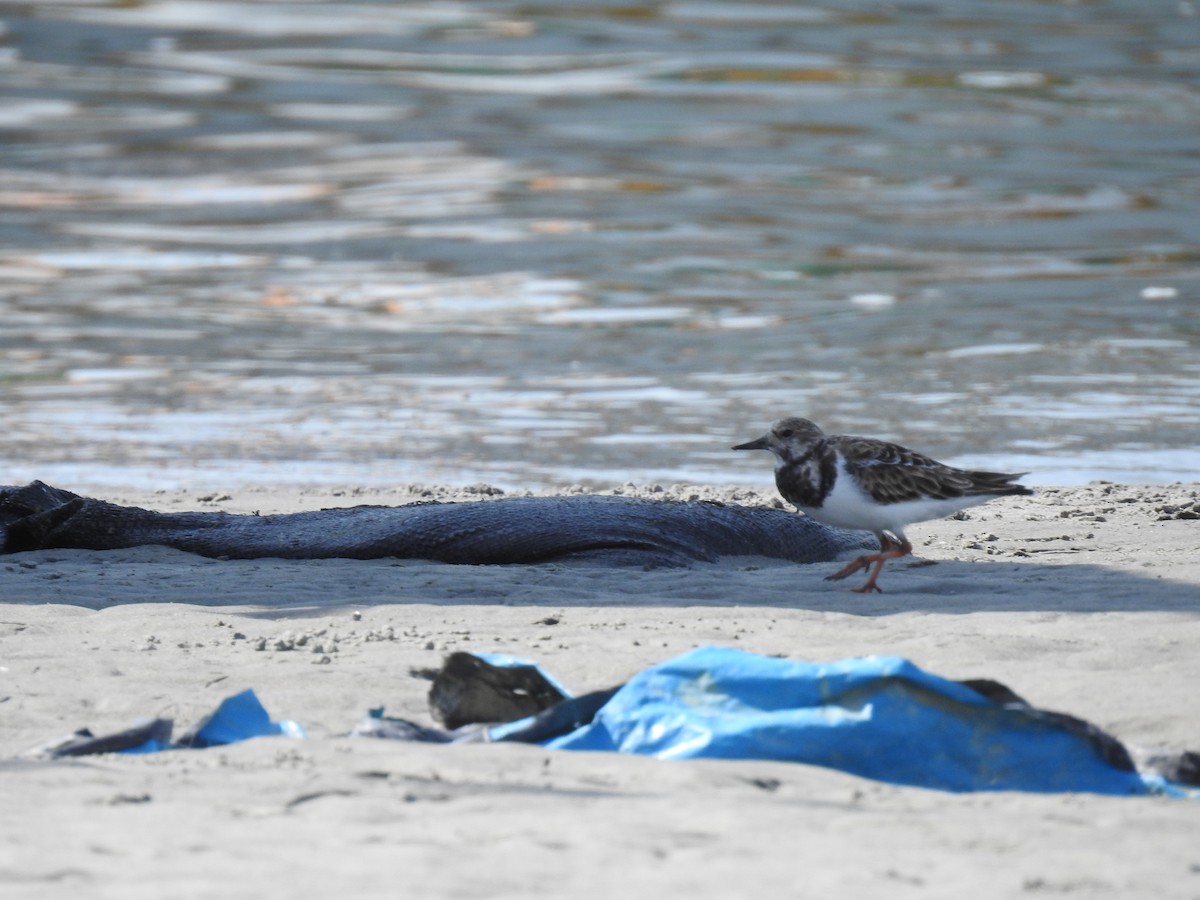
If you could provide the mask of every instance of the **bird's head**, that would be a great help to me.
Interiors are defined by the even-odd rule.
[[[734,446],[733,450],[769,450],[775,455],[780,463],[786,463],[804,456],[816,441],[824,437],[824,432],[812,422],[806,419],[795,417],[790,417],[775,422],[767,433],[758,439]]]

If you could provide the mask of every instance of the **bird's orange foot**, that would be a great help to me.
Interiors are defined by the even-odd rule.
[[[879,552],[874,554],[865,554],[856,558],[849,563],[842,569],[826,577],[825,580],[830,581],[841,580],[863,569],[867,568],[874,563],[881,561],[882,556]]]
[[[826,578],[826,580],[840,580],[862,569],[873,567],[867,581],[853,591],[859,593],[883,592],[876,582],[886,560],[904,556],[912,552],[911,544],[905,539],[898,543],[893,543],[885,537],[881,544],[881,551],[877,553],[865,554],[854,559],[842,569]]]

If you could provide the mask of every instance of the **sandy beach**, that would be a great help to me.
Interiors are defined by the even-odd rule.
[[[506,745],[437,747],[348,738],[348,732],[371,707],[431,725],[422,682],[409,669],[436,666],[449,650],[497,650],[533,659],[577,692],[616,684],[644,667],[700,645],[718,644],[813,661],[895,653],[947,678],[994,677],[1038,705],[1089,719],[1137,750],[1200,748],[1193,687],[1200,681],[1199,487],[1095,484],[988,504],[960,518],[913,526],[916,558],[888,565],[881,594],[863,597],[822,579],[836,564],[804,566],[754,559],[650,571],[558,565],[498,567],[452,566],[405,560],[216,561],[155,547],[123,551],[43,550],[0,558],[0,795],[0,887],[8,898],[84,893],[87,897],[279,897],[296,895],[463,897],[739,896],[746,890],[808,896],[1196,896],[1200,885],[1194,802],[1169,799],[1003,793],[954,794],[888,785],[821,768],[754,761],[677,762]],[[242,688],[254,688],[274,718],[302,722],[308,739],[266,738],[218,749],[47,762],[22,756],[33,746],[85,726],[101,734],[146,716],[172,717],[179,732]],[[154,508],[276,512],[423,499],[480,499],[480,490],[408,487],[391,490],[129,492],[105,498]],[[772,503],[774,495],[738,489],[624,487],[621,492]]]
[[[906,445],[957,467],[1028,473],[1036,492],[909,529],[915,556],[888,563],[875,596],[822,580],[839,566],[743,558],[654,571],[569,564],[457,566],[412,560],[211,560],[152,545],[122,551],[42,550],[0,556],[0,900],[232,898],[775,898],[1200,898],[1200,801],[1005,792],[955,794],[871,781],[828,769],[764,761],[678,762],[516,745],[433,746],[349,737],[370,709],[432,725],[421,670],[462,649],[531,658],[577,693],[606,688],[694,647],[718,645],[815,662],[894,654],[947,679],[997,679],[1034,705],[1091,721],[1138,752],[1200,750],[1200,326],[1197,3],[597,3],[166,0],[0,3],[0,483],[42,480],[71,492],[154,509],[282,513],[349,505],[492,499],[504,491],[611,492],[777,505],[767,456],[730,450],[787,414]],[[230,696],[252,687],[273,718],[302,723],[307,739],[264,738],[215,749],[46,761],[28,751],[84,727],[107,734],[148,716],[172,718],[178,736]]]

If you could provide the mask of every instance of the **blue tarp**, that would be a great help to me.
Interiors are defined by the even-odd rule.
[[[951,791],[1006,790],[1199,797],[1200,790],[1169,782],[1159,775],[1137,772],[1121,744],[1080,719],[1032,708],[1018,699],[999,703],[965,684],[932,675],[900,657],[875,656],[821,664],[761,656],[729,648],[706,647],[646,669],[615,691],[599,691],[558,705],[538,716],[486,729],[491,740],[533,741],[554,749],[626,752],[666,759],[710,758],[778,760],[823,766],[882,781]],[[304,736],[297,722],[273,722],[252,690],[229,697],[187,737],[170,742],[171,720],[148,720],[123,733],[97,738],[80,731],[58,749],[58,755],[116,751],[142,753],[166,749],[220,745],[265,735]],[[402,739],[454,742],[460,734],[415,726],[403,730]],[[505,667],[537,664],[506,656],[486,654],[488,664]]]
[[[250,689],[226,698],[192,735],[188,741],[189,746],[204,747],[229,744],[256,737],[283,735],[295,738],[304,738],[304,730],[298,723],[288,720],[273,722],[254,691]]]
[[[283,735],[295,738],[304,738],[304,730],[298,723],[288,720],[273,722],[254,691],[249,689],[225,699],[189,736],[177,743],[161,737],[152,738],[144,743],[118,751],[125,753],[150,753],[183,747],[200,748],[230,744],[256,737]]]
[[[765,657],[728,648],[706,647],[652,667],[634,676],[602,707],[591,723],[545,743],[548,748],[634,753],[665,759],[708,758],[781,760],[829,767],[887,782],[953,791],[1014,790],[1045,792],[1078,791],[1120,795],[1155,793],[1169,789],[1162,780],[1114,767],[1093,739],[1021,704],[998,705],[967,686],[932,675],[901,658],[877,656],[820,664]]]

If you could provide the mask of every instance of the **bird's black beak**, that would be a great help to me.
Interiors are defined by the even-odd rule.
[[[765,435],[755,440],[731,447],[734,450],[764,450],[769,449],[767,436]]]

